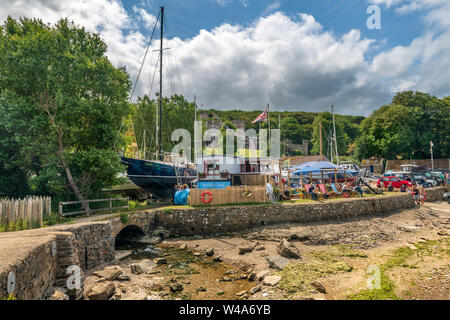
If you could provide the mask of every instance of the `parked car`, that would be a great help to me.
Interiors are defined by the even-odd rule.
[[[443,177],[442,178],[439,174],[433,173],[427,173],[426,175],[429,180],[435,180],[437,183],[437,185],[444,185],[445,181]]]
[[[381,182],[383,182],[384,186],[384,188],[387,188],[389,185],[389,183],[392,183],[393,187],[396,188],[402,188],[400,187],[404,184],[408,187],[412,186],[412,183],[409,181],[403,179],[403,180],[394,176],[384,176],[380,179],[378,180],[377,185],[379,187],[381,186]]]
[[[411,173],[407,175],[411,177],[413,183],[415,182],[420,185],[426,185],[424,186],[428,188],[432,187],[436,187],[438,184],[436,180],[435,180],[430,179],[424,174]]]

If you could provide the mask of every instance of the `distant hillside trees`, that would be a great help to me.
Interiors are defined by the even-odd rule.
[[[40,20],[23,18],[17,21],[9,17],[0,29],[0,194],[16,197],[31,193],[51,195],[59,199],[81,199],[97,196],[101,188],[115,183],[117,173],[124,170],[118,154],[113,148],[123,143],[118,132],[121,122],[129,112],[128,96],[131,86],[127,73],[121,68],[115,68],[105,55],[107,47],[97,34],[91,34],[64,19],[53,26],[45,24]]]
[[[380,157],[387,159],[423,159],[430,158],[430,141],[434,142],[434,158],[450,158],[450,96],[440,99],[425,93],[408,91],[395,94],[391,104],[383,106],[362,122],[361,134],[357,142],[357,151],[359,158]]]

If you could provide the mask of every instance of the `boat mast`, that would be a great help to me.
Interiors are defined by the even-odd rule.
[[[163,47],[164,13],[164,5],[159,9],[161,9],[161,13],[160,34],[160,80],[159,101],[158,108],[157,131],[157,159],[162,160],[161,150],[162,140],[162,132],[161,128],[162,124],[162,108],[163,86]]]
[[[337,138],[336,133],[335,118],[334,111],[334,107],[332,104],[331,108],[333,120],[333,127],[334,135],[333,133],[334,138],[335,148],[336,160],[336,164],[339,165],[339,156],[338,151]]]

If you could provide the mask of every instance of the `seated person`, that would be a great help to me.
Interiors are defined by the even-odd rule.
[[[346,194],[349,194],[351,191],[351,189],[347,183],[344,183],[343,187],[342,188],[342,192]]]
[[[388,186],[388,190],[389,192],[393,192],[394,190],[394,188],[391,182],[390,182]]]
[[[314,200],[318,200],[318,195],[314,192],[315,190],[315,186],[311,184],[309,187],[308,194],[311,195],[311,199]]]
[[[406,193],[407,191],[407,186],[404,184],[403,183],[400,189],[400,190],[402,193]]]

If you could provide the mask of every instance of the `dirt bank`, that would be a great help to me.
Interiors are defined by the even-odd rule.
[[[138,256],[122,260],[118,265],[130,279],[126,281],[115,281],[115,299],[315,299],[450,299],[450,206],[445,203],[432,203],[420,208],[393,213],[387,216],[374,216],[342,221],[296,225],[284,225],[259,228],[218,238],[188,238],[165,241],[157,247],[164,251],[167,263],[155,267],[150,274],[133,275],[130,265],[142,258]],[[287,239],[293,250],[298,249],[301,259],[287,259],[280,256],[278,247],[282,239]],[[371,265],[378,268],[381,281],[379,290],[367,290],[368,269]],[[261,282],[253,278],[258,272],[262,279],[264,275],[273,276]],[[209,258],[205,253],[211,249],[215,252]]]

